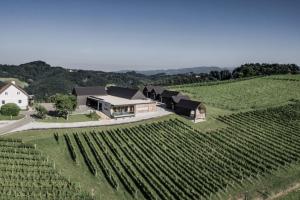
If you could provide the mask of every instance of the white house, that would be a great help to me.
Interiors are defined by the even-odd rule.
[[[29,100],[29,96],[23,89],[16,85],[14,81],[8,83],[0,88],[0,108],[5,104],[10,103],[14,103],[20,107],[20,109],[24,110],[28,109]]]

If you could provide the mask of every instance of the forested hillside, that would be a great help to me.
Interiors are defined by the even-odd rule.
[[[18,79],[22,82],[29,94],[34,94],[37,100],[45,100],[49,97],[57,93],[69,93],[74,86],[104,86],[112,84],[127,87],[140,87],[146,84],[161,85],[167,86],[170,85],[175,85],[221,80],[228,80],[238,78],[276,74],[299,73],[299,67],[294,64],[246,64],[237,68],[232,72],[228,70],[215,71],[211,71],[208,73],[201,73],[199,74],[191,73],[172,75],[168,75],[164,73],[146,76],[142,74],[131,71],[124,73],[108,72],[88,70],[77,70],[51,66],[43,61],[35,61],[29,63],[18,65],[0,65],[0,78],[14,78]]]

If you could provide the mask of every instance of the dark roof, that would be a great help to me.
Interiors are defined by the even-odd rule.
[[[0,94],[4,92],[5,90],[11,86],[13,86],[20,90],[21,91],[27,96],[29,96],[25,90],[17,85],[12,83],[8,83],[4,85],[1,85],[0,88]]]
[[[101,86],[94,86],[90,87],[75,87],[73,90],[73,94],[76,94],[77,96],[94,95],[107,95],[107,93],[105,89],[105,87]]]
[[[155,92],[157,94],[162,94],[165,90],[166,89],[160,86],[153,86],[151,92]]]
[[[190,99],[189,96],[185,95],[180,95],[176,96],[172,96],[172,100],[176,103],[177,103],[182,99],[189,100]]]
[[[172,98],[170,97],[174,96],[180,95],[180,92],[176,91],[164,90],[161,95],[163,97],[167,97]]]
[[[193,110],[197,109],[199,106],[203,106],[204,110],[205,109],[204,105],[201,102],[197,101],[182,99],[176,104],[176,107],[179,107]]]
[[[144,88],[145,91],[146,89],[149,93],[153,88],[155,86],[150,85],[146,85]]]
[[[110,95],[119,97],[129,99],[144,99],[146,98],[143,94],[139,89],[128,88],[122,87],[112,86],[107,88],[107,93]]]

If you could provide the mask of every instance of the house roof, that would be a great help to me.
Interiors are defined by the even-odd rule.
[[[172,96],[176,96],[180,94],[181,93],[177,91],[165,90],[164,90],[161,95],[163,97],[167,97],[171,98]]]
[[[116,96],[121,98],[130,99],[144,99],[146,98],[143,94],[139,89],[128,88],[122,87],[112,86],[107,88],[107,93],[112,96]]]
[[[152,88],[151,92],[155,92],[157,94],[162,94],[165,90],[166,89],[160,86],[152,86]]]
[[[189,100],[190,99],[189,96],[185,95],[179,95],[177,96],[172,96],[172,100],[176,103],[180,103],[178,102],[182,99]]]
[[[202,102],[190,100],[185,99],[181,99],[176,105],[176,107],[179,107],[189,109],[194,110],[198,108],[200,106],[205,109],[205,107],[202,103]]]
[[[8,83],[6,84],[1,86],[0,84],[0,94],[2,94],[5,90],[11,86],[13,86],[20,90],[22,92],[27,96],[29,97],[29,96],[25,90],[17,85],[12,83]]]
[[[107,93],[105,89],[105,87],[101,86],[94,86],[90,87],[75,87],[73,90],[73,94],[76,94],[77,96],[94,95],[107,95]]]
[[[104,95],[106,96],[91,96],[87,98],[90,98],[99,99],[109,103],[112,105],[117,106],[125,105],[129,105],[144,104],[155,103],[155,102],[149,99],[131,99],[125,98],[114,96],[108,95]]]
[[[152,90],[154,86],[150,85],[146,85],[143,90],[147,90],[149,92]]]

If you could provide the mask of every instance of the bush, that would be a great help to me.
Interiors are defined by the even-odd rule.
[[[48,112],[46,108],[45,107],[41,105],[37,105],[35,108],[37,112],[36,116],[41,119],[45,119]]]
[[[92,119],[95,120],[101,119],[100,118],[100,117],[95,111],[91,111],[93,112],[90,112],[87,116]]]
[[[1,108],[1,114],[7,116],[18,116],[21,109],[14,103],[8,103],[4,105]]]

